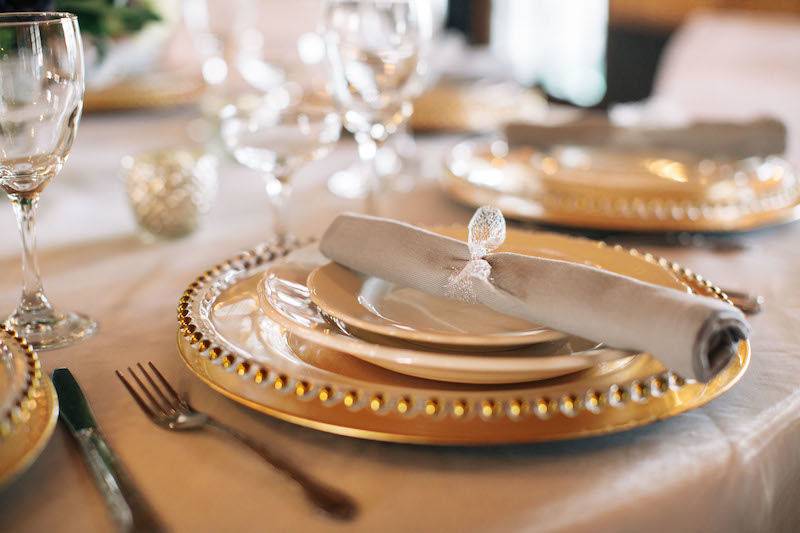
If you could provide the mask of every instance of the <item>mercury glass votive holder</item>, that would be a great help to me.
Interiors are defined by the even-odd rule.
[[[130,204],[139,227],[146,235],[160,239],[172,239],[188,235],[198,228],[204,215],[210,210],[216,197],[218,186],[216,157],[191,148],[174,148],[149,151],[133,156],[125,156],[122,161],[123,175]]]

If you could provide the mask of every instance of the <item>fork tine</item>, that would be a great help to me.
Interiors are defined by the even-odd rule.
[[[147,371],[142,364],[137,362],[137,366],[141,372],[150,384],[157,394],[170,409],[174,411],[178,409],[180,405],[175,403],[165,396],[160,387],[156,383]]]
[[[156,416],[152,409],[150,408],[125,378],[121,372],[115,369],[115,373],[124,386],[137,404],[148,417],[153,418]]]
[[[173,398],[183,406],[188,406],[187,402],[179,395],[162,374],[152,362],[148,362],[148,366],[152,369],[155,374],[160,381]]]
[[[168,410],[163,407],[153,396],[145,385],[141,380],[136,374],[130,366],[127,369],[132,378],[136,381],[144,395],[149,399],[155,410],[160,411],[162,415],[169,415]]]

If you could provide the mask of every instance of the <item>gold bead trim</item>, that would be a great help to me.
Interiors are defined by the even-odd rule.
[[[38,355],[27,341],[14,330],[10,328],[5,324],[0,324],[0,343],[9,350],[12,345],[17,346],[27,359],[26,381],[9,409],[5,412],[0,414],[0,440],[10,435],[18,424],[27,422],[30,418],[32,410],[36,408],[42,382],[43,375],[40,361]]]
[[[582,413],[597,414],[606,409],[620,409],[631,403],[644,403],[679,390],[687,383],[683,378],[669,371],[649,378],[628,383],[614,384],[601,390],[596,389],[564,394],[555,398],[546,396],[500,400],[489,398],[444,401],[438,398],[429,398],[415,405],[410,395],[391,396],[382,391],[339,390],[331,384],[315,384],[302,379],[275,372],[261,363],[256,364],[237,355],[214,343],[213,336],[196,317],[194,308],[208,309],[219,294],[238,279],[249,276],[251,270],[282,257],[312,241],[289,240],[284,243],[269,243],[243,253],[206,271],[190,284],[179,300],[177,310],[179,330],[183,336],[201,355],[257,385],[266,386],[282,394],[291,393],[299,399],[320,402],[327,407],[339,405],[351,410],[365,409],[372,413],[384,415],[391,413],[404,417],[423,416],[438,419],[449,417],[462,420],[477,416],[487,421],[505,417],[511,420],[546,421],[556,416],[575,417]],[[695,293],[720,299],[732,305],[726,294],[701,276],[684,267],[660,257],[615,245],[613,249],[638,257],[671,271]],[[606,243],[598,242],[598,246],[605,247]]]
[[[702,220],[712,221],[727,218],[726,213],[734,209],[739,215],[783,209],[795,205],[800,197],[800,188],[793,186],[788,189],[735,203],[727,202],[713,202],[705,203],[656,198],[652,199],[615,197],[603,195],[584,196],[574,192],[567,193],[551,192],[535,201],[553,212],[578,212],[586,216],[615,217],[660,221],[670,220],[695,222]]]

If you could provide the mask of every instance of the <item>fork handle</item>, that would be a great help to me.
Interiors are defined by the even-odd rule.
[[[251,449],[274,468],[286,475],[300,486],[308,500],[318,508],[336,519],[349,520],[354,519],[358,512],[358,507],[356,503],[348,494],[327,485],[310,476],[287,459],[275,453],[271,449],[245,434],[210,417],[206,426],[232,437]]]

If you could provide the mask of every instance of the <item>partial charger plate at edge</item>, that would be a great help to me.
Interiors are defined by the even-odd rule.
[[[2,413],[0,437],[0,489],[11,482],[29,467],[40,455],[53,433],[58,415],[58,400],[51,382],[47,376],[42,374],[41,366],[36,354],[25,340],[3,328],[0,332],[0,341],[7,350],[6,356],[23,362],[24,367],[29,375],[20,397],[15,400],[15,406],[10,414]]]

